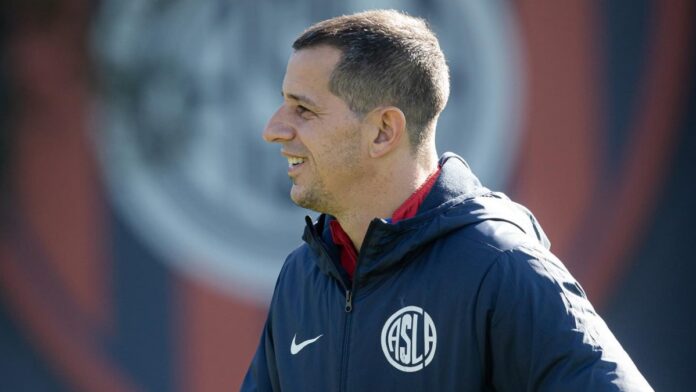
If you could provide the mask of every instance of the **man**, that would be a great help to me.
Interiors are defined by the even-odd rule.
[[[437,119],[449,96],[448,68],[436,38],[423,21],[395,11],[370,11],[323,21],[309,28],[294,43],[282,88],[283,103],[271,118],[263,134],[266,141],[279,144],[292,180],[291,198],[297,205],[324,213],[313,223],[308,217],[302,245],[290,254],[280,273],[261,341],[242,386],[242,391],[521,391],[643,391],[652,390],[588,301],[584,292],[558,259],[548,251],[549,242],[528,210],[481,185],[462,158],[448,152],[438,159],[434,142]]]

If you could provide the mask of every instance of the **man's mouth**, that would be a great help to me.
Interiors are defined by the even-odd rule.
[[[304,158],[292,157],[287,157],[288,161],[288,167],[291,168],[301,164],[305,162],[305,160]]]

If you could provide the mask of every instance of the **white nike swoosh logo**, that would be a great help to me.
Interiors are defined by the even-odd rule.
[[[296,344],[295,339],[296,341],[296,335],[294,336],[291,344],[290,351],[292,355],[295,355],[301,351],[302,349],[318,340],[319,338],[323,336],[323,334],[320,335],[312,339],[306,340],[300,343],[301,344]]]

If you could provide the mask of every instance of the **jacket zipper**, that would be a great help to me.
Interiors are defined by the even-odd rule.
[[[352,294],[351,290],[346,290],[346,296],[345,311],[346,313],[350,313],[352,310]]]
[[[347,368],[349,353],[349,348],[351,324],[353,307],[353,299],[357,286],[358,270],[361,259],[360,254],[363,252],[359,252],[354,275],[354,279],[351,283],[350,287],[341,279],[337,279],[345,291],[346,297],[344,309],[346,314],[344,325],[344,333],[341,366],[339,374],[339,392],[346,390],[348,375]],[[325,257],[329,257],[328,252],[320,240],[318,240],[318,234],[309,220],[309,224],[311,225],[312,235],[320,246],[321,251],[323,252]],[[370,222],[363,243],[364,248],[368,241],[374,225]]]
[[[354,277],[350,289],[346,289],[346,298],[344,310],[346,314],[346,317],[344,325],[344,336],[339,383],[340,381],[339,392],[346,391],[347,387],[348,372],[347,370],[349,354],[350,333],[351,329],[353,304],[353,299],[357,285],[356,283],[358,276],[358,267],[360,263],[360,256],[358,256]]]
[[[351,325],[352,321],[353,301],[357,287],[358,287],[357,283],[359,275],[358,271],[361,264],[361,255],[365,252],[359,252],[354,273],[354,277],[350,289],[346,288],[346,300],[345,304],[346,320],[344,326],[344,337],[342,359],[341,363],[339,392],[346,391],[347,387],[348,373],[347,368],[349,356],[349,349]],[[373,229],[374,224],[371,222],[365,235],[362,248],[365,248],[370,238],[370,234]]]
[[[346,297],[344,309],[346,314],[345,316],[343,341],[342,348],[341,359],[338,382],[339,382],[339,392],[345,390],[345,384],[347,377],[347,372],[345,369],[347,365],[348,350],[349,340],[350,322],[353,305],[352,301],[354,289],[354,281],[349,285],[343,280],[340,273],[336,272],[336,279],[345,292]],[[320,239],[311,221],[308,221],[308,225],[310,225],[311,235],[318,246],[324,257],[330,258],[329,253]],[[356,266],[356,276],[357,274],[357,264]]]
[[[357,265],[356,268],[354,278],[350,288],[346,288],[345,292],[346,294],[344,310],[346,314],[345,316],[343,345],[339,383],[339,392],[347,390],[346,389],[348,374],[347,368],[348,364],[349,352],[350,335],[352,319],[353,299],[356,286],[355,281],[357,277]],[[360,264],[359,263],[359,256],[357,264]]]
[[[347,369],[349,353],[349,346],[351,326],[352,316],[352,292],[349,288],[346,292],[346,300],[345,311],[346,313],[344,327],[344,335],[343,344],[339,382],[339,392],[346,390],[346,386],[348,375]]]
[[[344,307],[345,315],[344,330],[341,362],[339,372],[339,392],[345,391],[348,374],[346,369],[347,367],[349,352],[349,345],[353,304],[353,300],[355,289],[355,278],[349,286],[341,279],[337,279],[345,292],[345,303]],[[322,247],[323,250],[328,258],[328,252]],[[356,267],[356,273],[355,277],[357,277],[357,264]]]

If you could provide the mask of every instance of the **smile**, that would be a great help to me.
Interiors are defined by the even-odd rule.
[[[292,157],[288,157],[288,167],[291,168],[301,164],[305,162],[305,159],[303,158]]]

